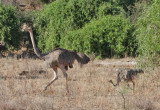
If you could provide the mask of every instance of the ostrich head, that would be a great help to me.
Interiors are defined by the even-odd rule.
[[[78,52],[77,54],[81,59],[81,64],[87,64],[90,60],[91,59],[82,52]]]
[[[137,69],[136,72],[139,73],[143,73],[145,72],[141,69]]]
[[[32,31],[32,28],[25,23],[22,25],[22,31]]]

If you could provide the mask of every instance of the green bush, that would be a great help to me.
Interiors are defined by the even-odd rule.
[[[103,16],[105,16],[109,14],[111,15],[120,14],[122,8],[118,6],[119,5],[115,2],[110,2],[107,0],[59,0],[54,2],[53,2],[50,4],[45,6],[43,10],[37,13],[37,17],[36,15],[35,20],[34,26],[35,26],[37,30],[36,31],[38,35],[37,39],[38,41],[38,47],[44,52],[50,51],[51,50],[56,47],[59,47],[61,39],[70,31],[72,31],[77,30],[81,28],[92,20],[96,19],[100,19]]]
[[[129,20],[132,24],[136,24],[136,23],[138,19],[142,14],[146,9],[147,11],[147,7],[151,4],[147,2],[149,1],[143,0],[141,0],[136,2],[132,5],[128,6],[127,16]]]
[[[8,49],[18,48],[20,43],[19,44],[20,39],[19,24],[18,26],[19,22],[19,19],[17,18],[16,9],[14,7],[10,6],[5,6],[1,4],[0,5],[0,41],[1,39],[4,43],[5,42],[7,49],[10,50]]]
[[[55,1],[57,0],[40,0],[41,2],[46,3],[50,3]]]
[[[92,22],[86,25],[81,29],[74,31],[69,32],[61,41],[61,47],[66,47],[64,48],[76,51],[84,51],[85,53],[89,53],[94,52],[96,56],[106,57],[107,55],[108,57],[115,56],[124,56],[124,53],[127,52],[131,55],[136,46],[135,39],[135,37],[131,37],[133,36],[128,33],[132,31],[131,29],[133,29],[131,25],[130,25],[128,21],[120,16],[113,16],[107,15],[109,16],[103,17],[103,18]]]
[[[138,51],[140,55],[139,54],[140,60],[140,65],[144,67],[154,67],[159,66],[160,58],[160,2],[159,0],[155,0],[153,4],[147,9],[139,19],[137,23],[137,28],[136,32],[138,43]]]

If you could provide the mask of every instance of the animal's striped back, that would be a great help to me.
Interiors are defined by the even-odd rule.
[[[142,69],[134,69],[124,68],[121,68],[117,69],[116,73],[118,78],[120,79],[118,80],[133,80],[133,77],[137,75],[139,73],[144,73]]]

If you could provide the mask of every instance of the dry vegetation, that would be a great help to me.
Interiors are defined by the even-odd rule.
[[[133,93],[126,85],[121,83],[119,87],[115,88],[108,82],[111,78],[115,82],[115,69],[121,67],[126,67],[133,68],[133,65],[123,62],[135,60],[133,59],[112,59],[98,60],[92,61],[86,65],[81,68],[74,64],[74,68],[68,70],[69,78],[69,87],[70,93],[66,94],[65,84],[65,80],[60,70],[58,75],[59,79],[55,82],[51,86],[46,92],[42,92],[43,87],[48,83],[53,76],[51,69],[46,69],[42,60],[24,59],[17,60],[13,59],[0,59],[0,95],[0,110],[124,110],[124,100],[122,94],[124,95],[125,101],[125,110],[160,110],[160,80],[159,82],[160,77],[159,70],[155,70],[150,73],[148,72],[137,77],[135,82],[136,82],[135,92]],[[113,63],[118,61],[120,63]]]

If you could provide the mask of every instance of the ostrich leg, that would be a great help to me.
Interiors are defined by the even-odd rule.
[[[63,73],[63,74],[66,79],[66,89],[69,94],[68,83],[68,74],[66,72],[65,66],[61,65],[60,68]]]
[[[50,83],[44,88],[44,91],[56,80],[58,79],[57,72],[57,68],[53,68],[54,72],[54,76]]]

